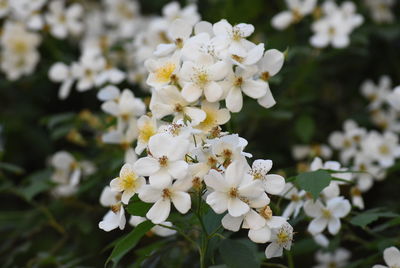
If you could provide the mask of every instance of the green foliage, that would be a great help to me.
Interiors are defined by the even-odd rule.
[[[145,221],[136,226],[130,233],[120,239],[116,244],[111,254],[107,260],[106,264],[110,262],[111,260],[114,264],[114,268],[116,266],[123,256],[127,254],[128,252],[134,248],[139,241],[154,225],[154,224],[149,221]]]
[[[254,252],[245,244],[239,241],[231,239],[226,239],[221,242],[219,249],[222,259],[226,265],[230,268],[243,268],[241,267],[255,268],[259,267],[259,262],[258,262]]]
[[[372,209],[370,210],[364,211],[358,214],[352,218],[350,222],[354,225],[359,226],[363,228],[372,223],[380,218],[394,218],[399,216],[400,215],[389,211],[383,211],[379,209]]]
[[[296,181],[300,188],[310,193],[313,197],[315,199],[319,196],[320,192],[326,187],[328,186],[332,178],[329,172],[328,172],[324,170],[317,170],[315,171],[307,172],[299,174],[296,178]]]
[[[296,122],[295,129],[298,136],[303,143],[309,143],[311,140],[313,136],[315,129],[315,125],[314,121],[311,116],[303,115]]]

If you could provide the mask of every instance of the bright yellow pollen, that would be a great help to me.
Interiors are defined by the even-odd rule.
[[[150,137],[157,133],[156,132],[155,128],[149,123],[148,123],[144,125],[140,130],[138,139],[146,143],[149,141]]]
[[[289,235],[284,231],[281,231],[277,233],[277,237],[276,241],[277,243],[283,245],[281,244],[286,244],[290,239]]]
[[[209,80],[208,75],[206,72],[200,72],[199,74],[198,72],[197,79],[197,83],[202,86],[203,86],[208,83]]]
[[[122,189],[126,190],[131,189],[135,189],[137,184],[136,181],[137,181],[137,177],[135,173],[130,173],[120,178],[120,185]]]
[[[170,80],[172,75],[176,68],[176,65],[173,63],[168,63],[163,66],[159,68],[155,71],[156,80],[159,82],[164,83],[168,83]]]

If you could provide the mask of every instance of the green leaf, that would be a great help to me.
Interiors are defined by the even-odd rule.
[[[354,225],[359,226],[363,228],[367,226],[369,224],[377,220],[382,217],[389,218],[394,218],[400,215],[391,212],[379,211],[376,209],[372,209],[374,210],[369,210],[361,213],[352,218],[350,222]]]
[[[223,261],[229,268],[241,268],[245,267],[248,268],[259,267],[256,257],[253,251],[244,244],[238,241],[230,239],[226,239],[222,241],[219,250]]]
[[[331,180],[331,176],[330,173],[324,170],[318,170],[316,171],[308,172],[300,174],[296,177],[296,180],[300,188],[310,193],[313,197],[315,199],[317,198],[322,190],[329,185]]]
[[[111,254],[107,260],[106,265],[111,261],[116,265],[124,255],[128,253],[132,248],[134,248],[139,241],[154,225],[151,221],[146,221],[138,225],[128,234],[119,241],[115,246]]]
[[[19,175],[24,173],[24,169],[16,165],[10,163],[0,162],[0,170],[4,170],[15,174]]]
[[[44,192],[48,190],[53,186],[50,182],[49,179],[51,175],[51,171],[49,170],[42,170],[44,171],[39,171],[35,173],[28,177],[29,185],[22,187],[19,191],[26,199],[30,201],[38,194]]]
[[[300,140],[305,143],[309,143],[314,134],[315,130],[315,125],[314,121],[310,116],[304,115],[297,120],[297,121],[295,125],[295,131]]]
[[[126,208],[127,212],[131,215],[145,217],[146,214],[153,204],[151,203],[146,203],[142,201],[135,195],[130,201],[127,207]]]

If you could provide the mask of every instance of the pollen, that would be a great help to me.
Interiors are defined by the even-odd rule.
[[[203,70],[199,70],[201,71],[198,71],[196,78],[196,82],[199,86],[203,86],[207,84],[209,81],[209,77],[207,72]]]
[[[271,76],[270,76],[269,72],[265,71],[267,72],[264,72],[262,73],[260,78],[265,81],[268,81]]]
[[[149,141],[150,137],[152,137],[156,132],[155,128],[149,123],[148,123],[144,125],[140,130],[138,139],[146,143]]]
[[[27,43],[22,40],[14,40],[13,44],[12,45],[13,51],[17,54],[21,54],[19,55],[26,53],[28,51],[28,47]]]
[[[170,190],[167,188],[165,188],[162,193],[162,197],[165,199],[170,199],[172,194]]]
[[[379,148],[379,152],[384,155],[388,155],[390,152],[390,150],[387,145],[381,145]]]
[[[168,162],[168,160],[167,156],[163,156],[158,159],[158,160],[161,167],[163,167],[167,166]]]
[[[243,35],[239,28],[234,27],[232,33],[232,40],[236,41],[240,41],[243,37]]]
[[[110,208],[115,214],[119,212],[121,208],[121,205],[119,204],[114,204],[116,205],[112,205]]]
[[[243,78],[242,77],[239,77],[235,78],[234,84],[236,87],[240,87],[243,83]]]
[[[229,193],[228,193],[231,198],[237,198],[239,196],[238,189],[233,187],[229,190]]]
[[[231,58],[236,61],[240,63],[242,63],[244,60],[244,58],[237,55],[232,55]]]
[[[265,207],[261,209],[260,214],[262,217],[268,220],[272,218],[273,214],[273,213],[270,207],[268,205],[266,206]]]
[[[322,216],[327,219],[330,219],[332,216],[331,212],[327,209],[322,209]]]
[[[176,68],[176,65],[173,63],[166,63],[166,64],[159,68],[155,71],[156,80],[159,82],[164,83],[168,83],[170,80],[172,75]]]
[[[131,172],[130,173],[120,178],[120,184],[121,188],[125,190],[130,189],[135,189],[137,184],[136,181],[137,181],[137,177],[135,173]]]

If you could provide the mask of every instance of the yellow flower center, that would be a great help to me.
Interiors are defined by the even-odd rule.
[[[379,152],[384,155],[386,155],[390,153],[390,151],[387,145],[381,145],[379,148]]]
[[[173,63],[166,63],[165,65],[159,68],[155,71],[156,80],[161,83],[168,83],[170,80],[172,75],[176,68],[176,65]]]
[[[13,40],[12,45],[12,47],[13,51],[17,54],[25,54],[28,50],[28,44],[23,40],[16,39],[18,40]]]
[[[327,219],[330,219],[332,216],[331,212],[327,209],[322,209],[322,216]]]
[[[231,198],[235,198],[239,197],[238,189],[233,187],[229,190],[229,193],[228,193]]]
[[[122,189],[126,190],[131,189],[135,189],[137,185],[136,180],[137,182],[137,175],[134,173],[132,172],[120,178],[120,185]]]
[[[286,244],[290,239],[290,235],[289,237],[288,233],[282,230],[281,230],[277,233],[277,237],[276,242],[281,245]]]
[[[205,110],[203,109],[206,114],[206,118],[197,126],[197,128],[207,132],[209,131],[217,125],[217,114],[215,111],[211,110]]]
[[[271,76],[270,75],[268,71],[262,73],[260,78],[265,81],[268,81]]]
[[[272,218],[273,214],[273,213],[270,207],[268,205],[266,206],[265,207],[261,209],[260,214],[263,217],[268,220]]]
[[[168,160],[167,156],[162,156],[162,157],[158,159],[160,166],[163,167],[167,166],[168,162]]]
[[[138,139],[143,142],[147,143],[152,136],[156,133],[156,131],[153,125],[149,123],[146,123],[140,130]]]

